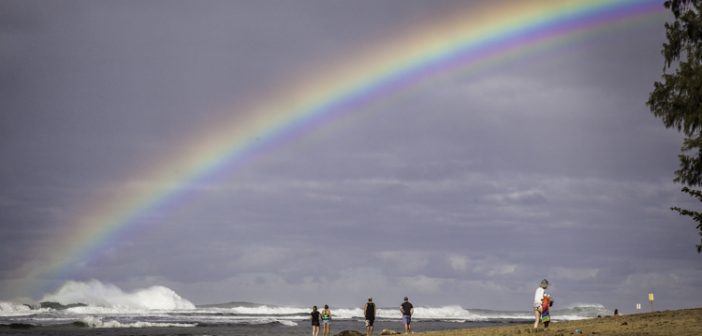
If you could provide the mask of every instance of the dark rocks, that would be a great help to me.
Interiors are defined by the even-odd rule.
[[[380,335],[397,335],[401,333],[390,329],[383,329]]]
[[[83,307],[87,306],[87,304],[81,303],[74,303],[66,305],[56,302],[52,302],[46,301],[40,303],[40,308],[48,308],[56,310],[63,310],[75,307]]]
[[[335,336],[364,336],[366,335],[362,333],[354,330],[345,330],[336,334]]]
[[[13,323],[9,324],[4,324],[0,326],[8,328],[13,329],[29,329],[34,327],[34,325],[22,323]]]
[[[72,323],[72,326],[82,328],[86,328],[90,326],[85,322],[81,321],[80,321],[76,321]]]

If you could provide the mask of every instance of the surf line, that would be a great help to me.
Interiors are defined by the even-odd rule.
[[[543,48],[551,48],[561,43],[571,43],[584,34],[596,34],[662,13],[664,9],[659,1],[607,1],[586,0],[567,2],[529,1],[505,4],[489,11],[465,12],[451,20],[439,18],[408,34],[408,38],[392,45],[368,50],[353,62],[339,65],[331,74],[322,74],[305,79],[305,84],[281,93],[274,94],[227,122],[215,125],[194,143],[184,144],[181,156],[165,159],[138,175],[145,185],[124,187],[84,208],[52,244],[39,252],[38,259],[44,261],[23,275],[25,285],[33,278],[56,279],[68,277],[114,241],[130,227],[139,226],[145,215],[156,209],[164,209],[181,203],[193,186],[243,165],[262,152],[333,120],[337,116],[389,99],[404,91],[435,78],[482,68]],[[52,286],[49,280],[43,286]]]

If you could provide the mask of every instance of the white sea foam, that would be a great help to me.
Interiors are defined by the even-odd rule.
[[[553,316],[557,316],[561,319],[566,320],[577,320],[591,318],[599,316],[604,316],[611,315],[614,313],[602,305],[598,304],[588,304],[578,303],[580,304],[570,305],[563,309],[558,310],[554,310]]]
[[[226,322],[239,324],[262,325],[267,324],[278,323],[287,326],[296,326],[299,324],[291,320],[283,319],[268,318],[252,317],[245,318],[239,318],[232,320]]]
[[[191,302],[181,297],[172,290],[166,287],[160,286],[156,286],[127,293],[115,285],[109,284],[105,284],[96,280],[92,280],[87,282],[70,281],[65,283],[56,293],[45,295],[42,301],[52,301],[64,304],[77,303],[85,303],[92,306],[122,309],[160,309],[164,310],[185,309],[194,309],[195,307]]]
[[[363,317],[363,310],[360,308],[338,308],[332,310],[333,317],[337,318],[346,319],[360,318]]]
[[[24,315],[31,314],[32,310],[31,308],[23,304],[16,304],[18,303],[0,301],[0,315],[7,316],[19,315]]]
[[[170,323],[148,322],[139,321],[127,323],[124,323],[114,320],[103,321],[101,317],[87,316],[80,320],[87,326],[94,328],[136,328],[159,327],[194,327],[198,324],[178,323]]]
[[[284,325],[289,326],[297,326],[298,324],[296,322],[283,320],[279,320],[278,322]]]
[[[308,313],[310,310],[306,308],[286,307],[272,307],[265,305],[255,307],[242,307],[224,308],[220,310],[222,310],[237,314],[246,315],[286,315],[301,314]]]
[[[31,308],[25,305],[18,304],[10,302],[0,301],[0,312],[6,313],[17,312],[24,312],[30,310],[31,310]]]
[[[109,307],[87,306],[82,306],[80,307],[75,307],[69,308],[63,311],[63,312],[67,314],[86,315],[151,315],[155,314],[155,310],[151,309],[137,308],[133,308],[121,306],[117,307]]]
[[[488,319],[484,316],[480,316],[458,306],[446,306],[442,307],[430,308],[419,307],[415,308],[415,313],[414,317],[418,318],[431,319],[457,320],[480,321]]]

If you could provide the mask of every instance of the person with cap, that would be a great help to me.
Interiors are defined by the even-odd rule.
[[[364,313],[366,328],[366,335],[368,336],[372,336],[373,332],[374,320],[375,320],[376,308],[374,303],[371,296],[371,298],[368,298],[368,302],[364,305]]]
[[[410,333],[412,332],[411,325],[411,317],[413,314],[413,307],[412,303],[409,302],[408,297],[404,297],[404,302],[401,304],[400,309],[402,316],[402,320],[404,325],[405,333]]]
[[[536,289],[533,303],[535,318],[534,327],[535,331],[538,328],[539,322],[541,319],[541,314],[543,310],[542,306],[544,297],[548,295],[545,290],[549,285],[548,280],[544,279],[540,282],[540,286]]]

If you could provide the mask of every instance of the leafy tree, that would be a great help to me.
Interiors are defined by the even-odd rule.
[[[673,127],[684,134],[684,138],[679,157],[679,169],[675,171],[674,181],[686,185],[681,190],[702,202],[702,191],[698,190],[702,185],[702,12],[702,0],[668,0],[663,5],[673,13],[675,21],[665,24],[667,43],[663,44],[662,53],[665,59],[661,81],[654,82],[654,89],[650,94],[647,104],[653,114],[661,119],[667,128]],[[670,208],[681,215],[691,217],[697,224],[698,233],[702,236],[702,212],[674,207]],[[697,246],[698,253],[702,253],[702,238]],[[674,71],[669,74],[667,70]]]

